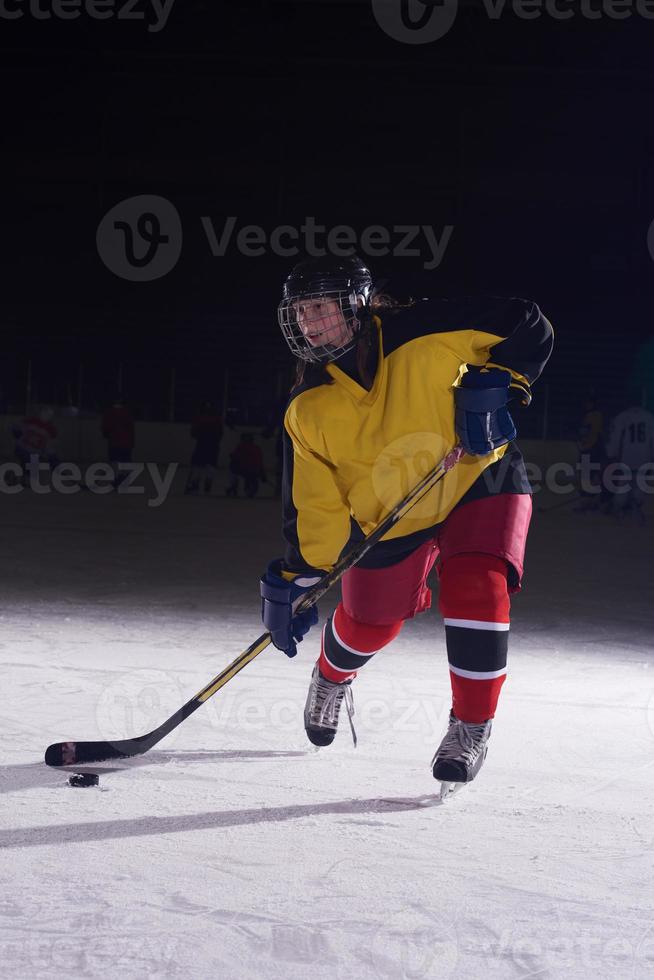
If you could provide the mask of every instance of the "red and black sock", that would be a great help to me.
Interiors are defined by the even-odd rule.
[[[385,625],[374,625],[361,623],[353,619],[345,610],[340,602],[333,616],[326,623],[323,631],[321,655],[319,661],[320,671],[325,678],[336,683],[343,683],[354,678],[358,670],[371,660],[374,655],[397,636],[402,626],[402,622]]]
[[[453,700],[452,705],[455,716],[462,721],[480,723],[494,717],[502,685],[506,677],[509,628],[510,601],[507,586],[507,566],[503,560],[490,555],[473,553],[453,556],[445,562],[440,573],[439,607],[444,618]]]

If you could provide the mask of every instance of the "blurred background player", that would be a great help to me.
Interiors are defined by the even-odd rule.
[[[232,475],[232,480],[226,490],[227,496],[234,497],[238,496],[239,478],[243,478],[245,496],[251,498],[255,496],[258,490],[260,481],[266,483],[267,479],[264,468],[262,450],[255,444],[253,433],[243,433],[237,446],[230,456],[230,471]]]
[[[206,495],[211,492],[218,461],[220,445],[223,433],[223,424],[221,416],[216,412],[210,401],[204,401],[201,406],[198,413],[193,420],[191,428],[191,435],[196,443],[191,459],[189,475],[185,489],[185,494],[198,494],[201,484]]]
[[[131,463],[135,439],[134,419],[123,397],[119,395],[105,412],[101,421],[101,430],[104,437],[107,441],[108,459],[114,469],[114,485],[118,486],[127,474],[120,472],[120,463]]]
[[[12,433],[15,439],[15,451],[16,459],[25,471],[30,464],[45,464],[51,469],[57,465],[56,447],[57,431],[54,421],[54,413],[52,408],[48,406],[42,406],[37,413],[26,416],[22,421],[12,427]],[[22,483],[27,486],[28,474],[24,472]]]
[[[283,423],[284,415],[288,401],[288,395],[284,394],[281,398],[277,399],[271,409],[268,424],[261,434],[263,438],[268,439],[275,436],[275,480],[273,492],[273,497],[279,497],[281,493],[283,470]]]
[[[580,512],[598,509],[604,498],[602,491],[602,475],[606,462],[606,457],[604,441],[604,414],[598,403],[594,392],[590,392],[583,403],[583,412],[578,431],[578,448],[580,464],[584,467],[589,463],[594,465],[588,469],[592,489],[585,489],[583,481],[578,491],[580,499],[573,509]]]
[[[634,359],[629,384],[629,389],[633,394],[631,400],[635,405],[639,405],[649,411],[654,412],[654,336],[652,336],[639,346]]]
[[[640,525],[646,521],[643,507],[645,496],[643,489],[639,487],[637,478],[638,470],[645,465],[654,463],[654,415],[645,408],[633,406],[617,414],[611,423],[607,447],[607,454],[611,460],[624,464],[629,470],[630,478],[625,492],[613,493],[612,512],[618,516],[624,517],[631,513]]]

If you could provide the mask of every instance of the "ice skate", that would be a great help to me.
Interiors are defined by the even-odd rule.
[[[332,682],[322,676],[317,663],[313,671],[305,706],[304,717],[305,730],[309,739],[314,745],[322,747],[332,743],[336,734],[341,706],[344,700],[354,744],[356,746],[357,740],[353,722],[354,708],[351,681],[340,684]]]
[[[467,723],[457,719],[451,711],[447,731],[431,762],[433,777],[441,782],[440,799],[444,800],[455,793],[476,777],[485,759],[492,726],[492,719],[480,724]]]

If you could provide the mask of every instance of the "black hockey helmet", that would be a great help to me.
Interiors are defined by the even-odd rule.
[[[278,308],[278,320],[285,339],[294,355],[303,360],[315,363],[327,363],[335,360],[354,346],[373,291],[371,272],[357,255],[339,257],[328,255],[304,259],[295,266],[284,283],[282,299]]]

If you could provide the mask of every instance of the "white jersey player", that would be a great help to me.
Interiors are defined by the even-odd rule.
[[[626,465],[631,469],[631,489],[629,493],[618,494],[614,499],[614,507],[619,512],[626,513],[628,508],[634,510],[639,518],[643,520],[642,508],[644,495],[643,491],[638,485],[637,476],[639,469],[647,464],[654,464],[654,415],[645,409],[638,407],[631,407],[617,415],[612,422],[606,448],[609,457]]]
[[[612,422],[607,447],[607,455],[611,458],[624,463],[635,471],[645,463],[654,462],[654,415],[645,409],[638,407],[632,407],[618,414]]]

